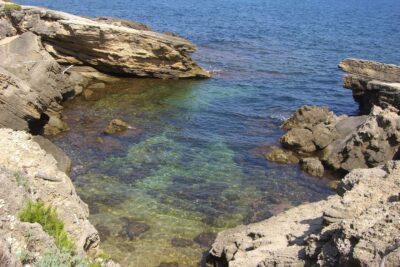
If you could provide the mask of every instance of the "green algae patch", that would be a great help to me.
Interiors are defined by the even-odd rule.
[[[62,251],[66,252],[70,254],[75,254],[76,247],[74,243],[69,239],[65,230],[64,229],[64,224],[57,216],[56,209],[50,206],[46,207],[43,201],[32,201],[30,200],[27,204],[25,208],[20,211],[19,215],[19,219],[23,222],[38,223],[42,226],[44,231],[50,235],[53,239],[57,247]]]
[[[4,11],[9,12],[16,10],[17,11],[21,10],[23,8],[19,5],[14,3],[8,2],[6,2],[4,6]]]

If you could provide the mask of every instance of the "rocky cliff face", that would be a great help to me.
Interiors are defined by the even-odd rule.
[[[346,74],[344,77],[344,87],[352,90],[354,98],[360,105],[360,112],[363,114],[369,114],[371,111],[374,105],[384,108],[395,107],[396,109],[400,109],[400,67],[396,65],[384,64],[378,62],[356,59],[345,59],[338,65]]]
[[[0,41],[0,121],[0,127],[9,127],[20,130],[29,130],[37,133],[49,119],[48,112],[51,110],[62,110],[59,104],[67,95],[82,91],[81,87],[82,79],[79,74],[63,73],[63,69],[43,47],[39,37],[29,31],[20,35],[5,38]]]
[[[22,6],[22,10],[0,11],[0,36],[10,36],[27,32],[31,32],[41,37],[45,47],[60,63],[79,65],[89,65],[105,73],[129,76],[169,78],[203,78],[211,76],[195,63],[190,56],[197,49],[194,45],[185,39],[172,35],[153,32],[142,26],[124,21],[112,19],[98,19],[94,20],[56,11],[30,6]]]
[[[0,266],[19,266],[21,260],[16,257],[23,252],[30,255],[32,261],[37,260],[46,253],[57,249],[52,238],[43,229],[38,223],[33,224],[19,221],[18,212],[25,206],[28,200],[43,201],[46,206],[56,207],[58,217],[63,221],[65,229],[69,237],[75,244],[78,255],[95,255],[98,249],[99,241],[98,233],[88,220],[89,211],[87,205],[79,198],[69,177],[59,169],[58,164],[52,155],[45,152],[38,143],[33,140],[32,136],[24,132],[7,129],[0,129],[0,146],[2,150],[0,157],[0,208],[0,255],[5,255],[11,265],[2,265],[2,256],[0,260]]]
[[[209,261],[216,266],[309,266],[313,265],[320,266],[398,266],[400,259],[400,242],[399,238],[400,230],[400,163],[395,161],[391,161],[383,166],[371,169],[357,169],[348,174],[339,185],[340,194],[319,202],[299,206],[269,219],[258,223],[242,226],[219,233],[211,249]]]

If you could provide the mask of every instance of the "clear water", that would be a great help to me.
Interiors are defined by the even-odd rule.
[[[279,126],[295,109],[304,104],[325,105],[338,113],[354,114],[358,111],[349,91],[342,88],[341,74],[336,65],[345,57],[357,57],[399,64],[400,22],[400,0],[329,0],[325,1],[307,0],[174,0],[119,0],[113,1],[91,0],[24,0],[20,3],[39,5],[87,16],[113,16],[147,23],[158,31],[174,31],[196,43],[200,49],[194,56],[204,67],[215,72],[214,79],[199,81],[164,81],[148,79],[124,80],[95,93],[95,100],[89,102],[79,98],[65,104],[65,112],[70,128],[70,132],[53,139],[74,158],[73,177],[79,193],[91,208],[91,220],[101,230],[104,250],[126,266],[157,266],[161,263],[177,262],[181,266],[197,266],[207,248],[196,243],[183,247],[175,247],[171,241],[175,238],[193,239],[201,233],[215,233],[230,226],[261,220],[300,203],[322,199],[333,192],[328,187],[328,180],[310,177],[300,172],[297,166],[276,165],[265,161],[262,154],[266,147],[276,143],[282,132]],[[121,117],[136,128],[121,135],[108,137],[101,134],[108,120]],[[126,223],[125,216],[136,222],[148,224],[149,229],[131,241],[119,233]]]

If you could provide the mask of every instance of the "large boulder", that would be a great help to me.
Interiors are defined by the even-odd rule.
[[[396,161],[390,161],[384,166],[371,169],[357,169],[348,174],[340,185],[341,195],[332,196],[325,200],[296,207],[264,221],[227,230],[219,233],[210,251],[209,261],[216,266],[238,266],[242,267],[269,266],[399,266],[400,262],[399,238],[400,232],[400,182],[400,164]]]
[[[23,5],[21,10],[14,10],[5,15],[5,11],[0,12],[0,17],[8,18],[16,30],[21,33],[29,31],[41,36],[46,47],[54,57],[58,58],[64,63],[89,65],[105,73],[129,76],[168,78],[187,78],[196,77],[203,78],[211,75],[202,69],[189,57],[197,49],[191,42],[179,37],[150,31],[146,28],[140,28],[126,22],[110,19],[90,19],[72,15],[67,13]]]

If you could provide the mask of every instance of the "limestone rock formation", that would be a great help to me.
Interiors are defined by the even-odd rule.
[[[3,36],[9,36],[17,33],[32,32],[40,36],[47,50],[63,64],[84,65],[89,65],[105,73],[129,76],[168,78],[199,78],[210,77],[209,73],[197,65],[189,56],[197,49],[191,42],[179,37],[150,31],[144,27],[113,19],[90,19],[72,15],[67,13],[23,5],[21,10],[5,11],[0,11],[0,26],[5,29],[1,31]]]
[[[50,106],[61,108],[57,103],[70,93],[74,94],[74,90],[80,85],[81,77],[77,74],[71,74],[63,73],[62,67],[43,49],[39,37],[29,32],[27,32],[19,36],[9,37],[0,41],[0,119],[0,127],[8,127],[19,130],[30,130],[33,132],[42,128],[49,118],[45,113]]]
[[[369,114],[373,106],[376,105],[385,108],[394,107],[400,110],[400,66],[388,64],[384,64],[377,62],[358,59],[345,59],[338,65],[342,70],[347,73],[344,77],[344,87],[352,90],[354,98],[359,104],[361,113],[364,114]]]
[[[400,195],[400,163],[396,161],[390,161],[386,165],[371,169],[357,169],[348,174],[339,186],[341,194],[315,203],[301,205],[264,221],[246,226],[242,226],[219,233],[210,251],[209,261],[216,266],[319,266],[398,266],[400,262]]]
[[[400,146],[399,132],[400,126],[400,117],[397,110],[393,108],[384,110],[376,105],[368,116],[356,116],[352,117],[342,116],[338,117],[324,108],[307,106],[303,106],[294,115],[285,122],[283,127],[290,130],[280,139],[282,146],[295,152],[304,158],[313,157],[318,157],[325,167],[338,171],[348,172],[356,168],[363,168],[374,167],[384,163],[389,160],[397,159]],[[308,171],[309,169],[303,160],[302,168]],[[319,171],[313,175],[320,176],[322,168],[318,166]]]
[[[7,212],[6,217],[9,218],[10,226],[20,225],[26,228],[20,232],[11,230],[0,226],[0,230],[6,233],[0,237],[5,237],[7,244],[13,246],[12,239],[23,240],[14,235],[27,233],[27,228],[16,219],[18,211],[26,203],[27,199],[40,200],[46,204],[55,207],[59,218],[64,222],[64,226],[69,236],[76,243],[77,251],[80,255],[91,254],[95,254],[98,248],[99,242],[99,237],[96,229],[92,226],[88,220],[89,211],[87,205],[79,198],[69,177],[58,168],[57,162],[52,155],[45,152],[38,143],[33,140],[31,135],[21,131],[14,131],[10,129],[0,129],[0,145],[2,152],[0,155],[0,176],[2,186],[0,190],[0,211]],[[19,248],[22,246],[26,248],[26,244],[22,244],[14,245]],[[50,240],[46,247],[51,248],[52,244]],[[15,179],[19,176],[19,182]],[[14,256],[16,251],[13,247]]]

